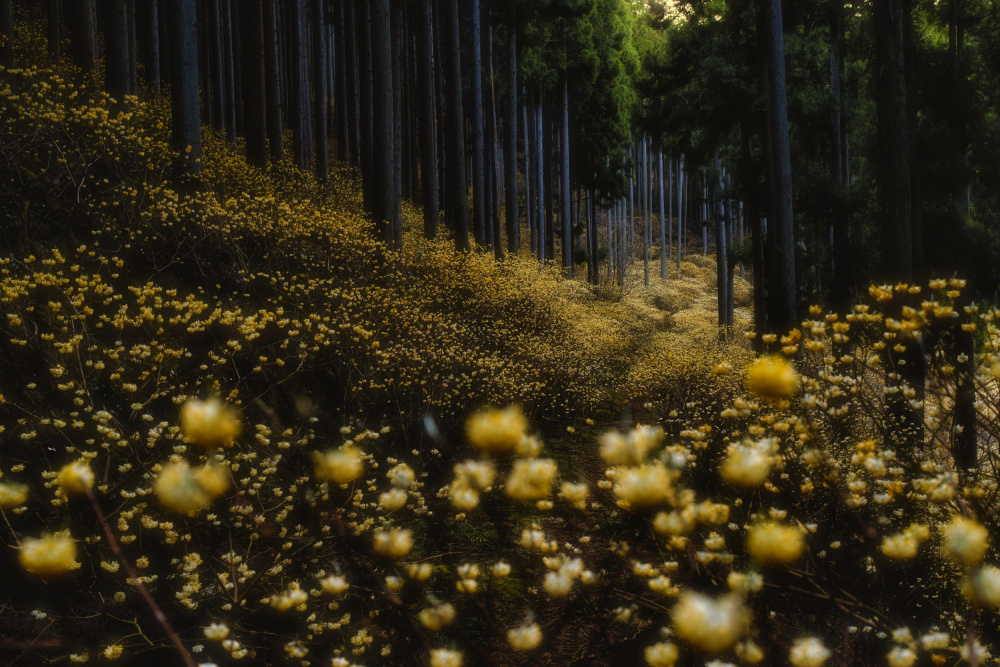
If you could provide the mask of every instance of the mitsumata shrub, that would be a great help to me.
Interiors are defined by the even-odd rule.
[[[0,176],[13,192],[3,229],[13,245],[0,259],[0,509],[5,523],[2,654],[6,660],[180,664],[513,664],[832,664],[982,664],[997,643],[998,567],[997,399],[1000,361],[998,313],[966,302],[960,278],[871,287],[871,300],[841,314],[814,307],[800,328],[779,335],[747,331],[748,313],[738,309],[734,341],[718,342],[708,260],[690,262],[689,277],[609,302],[533,261],[454,252],[447,241],[420,240],[420,211],[407,206],[405,250],[394,253],[373,239],[354,172],[336,167],[325,185],[287,165],[253,169],[229,143],[207,131],[204,175],[195,189],[170,182],[165,107],[131,98],[113,114],[105,97],[70,84],[58,71],[31,68],[3,72]],[[759,334],[768,354],[755,361],[745,340]],[[976,337],[971,354],[957,343],[963,334]]]

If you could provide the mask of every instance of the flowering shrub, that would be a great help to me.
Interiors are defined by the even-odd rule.
[[[996,398],[1000,367],[998,314],[963,302],[961,279],[872,287],[871,302],[839,315],[814,308],[799,330],[763,337],[770,355],[755,361],[741,345],[718,343],[693,277],[676,289],[696,307],[674,309],[671,328],[638,292],[613,304],[524,260],[502,263],[416,238],[421,216],[407,207],[407,249],[395,254],[372,239],[353,174],[342,168],[325,186],[285,165],[257,171],[209,132],[201,189],[179,192],[169,180],[163,108],[133,99],[115,116],[101,96],[78,90],[53,70],[6,71],[0,101],[9,110],[0,133],[3,180],[16,183],[12,251],[0,258],[0,512],[5,520],[4,657],[26,663],[57,659],[266,664],[539,664],[576,660],[598,664],[829,664],[835,658],[855,664],[983,663],[994,640],[1000,581],[997,565]],[[926,383],[914,384],[912,367],[929,358]],[[971,355],[957,344],[963,333],[979,337]],[[962,457],[974,432],[977,467]]]

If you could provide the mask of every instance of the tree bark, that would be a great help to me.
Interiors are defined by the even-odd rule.
[[[472,61],[471,66],[470,94],[472,106],[471,113],[472,154],[473,226],[474,237],[478,244],[483,245],[487,243],[484,204],[484,119],[482,99],[481,21],[479,0],[470,0],[471,12]]]
[[[13,64],[14,25],[13,16],[12,0],[0,0],[0,66],[7,68],[11,68]]]
[[[796,297],[794,227],[790,154],[788,132],[781,0],[768,0],[768,84],[772,148],[775,177],[775,206],[769,226],[768,235],[774,234],[776,254],[772,285],[768,284],[768,290],[774,292],[774,312],[770,314],[770,325],[777,331],[785,331],[794,327],[797,321],[797,302]]]
[[[220,0],[220,40],[223,56],[222,65],[223,79],[223,94],[225,114],[224,119],[224,127],[226,136],[230,141],[235,142],[236,136],[236,110],[235,71],[233,40],[233,25],[230,0]]]
[[[374,148],[373,119],[373,49],[371,27],[371,9],[369,0],[354,0],[356,4],[356,18],[358,22],[358,32],[360,107],[359,121],[360,141],[360,166],[362,179],[364,206],[366,210],[373,211],[373,154]]]
[[[519,252],[520,242],[519,209],[517,171],[517,138],[518,134],[517,103],[517,20],[516,3],[510,2],[507,9],[507,28],[508,32],[507,55],[507,66],[508,82],[506,104],[505,130],[506,136],[505,154],[506,160],[505,172],[506,178],[506,218],[508,251],[516,256]]]
[[[97,51],[95,39],[95,10],[93,0],[76,0],[68,3],[66,7],[71,37],[71,52],[74,65],[81,70],[85,76],[90,74],[93,70]],[[0,30],[12,32],[13,21],[9,11],[11,5],[10,0],[5,0],[7,17],[4,16],[4,11],[0,11],[0,22],[10,21],[10,29],[0,26]]]
[[[536,161],[536,193],[537,199],[536,216],[538,231],[538,259],[544,263],[546,256],[547,229],[551,226],[551,217],[545,185],[545,159],[543,146],[545,142],[544,136],[543,113],[542,103],[539,95],[536,104],[535,135]]]
[[[310,0],[312,14],[311,31],[313,68],[312,66],[313,135],[315,139],[315,170],[317,178],[324,182],[328,179],[329,170],[327,140],[329,93],[327,89],[327,52],[325,4],[323,0]]]
[[[662,147],[657,153],[658,159],[658,202],[660,226],[660,249],[661,281],[665,282],[667,278],[667,267],[668,259],[667,236],[669,228],[666,221],[664,203],[664,189],[669,189],[669,180],[664,179]]]
[[[276,0],[263,0],[263,30],[264,40],[263,44],[265,77],[266,127],[271,159],[277,163],[284,159],[283,141],[283,119],[281,82],[279,60],[279,50]]]
[[[562,261],[564,273],[567,278],[572,277],[573,273],[573,252],[572,229],[570,213],[571,201],[570,174],[569,135],[569,94],[568,77],[564,77],[562,89],[561,150],[562,166],[561,192],[562,200],[561,204],[562,214]]]
[[[345,0],[337,0],[334,15],[334,64],[335,74],[334,78],[335,122],[337,142],[338,158],[342,163],[350,163],[353,155],[351,143],[351,126],[349,120],[348,105],[352,103],[348,91],[348,73],[349,65],[347,51],[347,27],[345,15]]]
[[[312,158],[312,132],[310,112],[310,96],[308,54],[308,32],[305,0],[290,0],[289,31],[291,42],[290,78],[291,84],[291,115],[293,135],[293,158],[297,167],[304,172],[309,169]]]
[[[159,0],[148,0],[144,2],[140,2],[136,7],[138,12],[138,21],[141,33],[138,40],[141,50],[141,58],[146,80],[152,85],[155,95],[160,98],[162,76],[160,62],[161,58],[159,33],[160,29],[159,18]]]
[[[360,168],[361,135],[360,122],[361,115],[360,106],[360,46],[358,38],[358,20],[354,0],[341,0],[345,11],[346,61],[347,113],[350,154],[349,163]]]
[[[450,224],[455,234],[455,246],[458,251],[470,250],[468,234],[468,215],[466,202],[467,190],[463,123],[464,119],[462,104],[460,35],[458,12],[458,0],[444,0],[448,10],[447,21],[448,25],[446,69],[448,120],[451,130],[445,133],[448,147],[447,152],[448,186],[450,203],[448,213]]]
[[[402,47],[404,43],[403,26],[404,8],[401,0],[390,0],[389,7],[390,46],[390,89],[389,94],[392,112],[392,120],[390,124],[393,150],[390,166],[392,178],[392,203],[389,236],[389,243],[397,248],[402,248],[402,225],[401,208],[403,167],[405,163],[402,136],[402,117],[403,113],[402,94]]]
[[[726,230],[725,220],[718,207],[718,190],[721,184],[718,180],[721,174],[721,164],[717,151],[714,158],[715,175],[710,181],[710,189],[709,200],[712,206],[711,215],[715,223],[717,272],[718,312],[718,324],[720,328],[720,340],[727,340],[729,293],[729,278]]]
[[[392,227],[394,211],[399,205],[395,197],[394,177],[395,159],[394,155],[392,55],[389,0],[372,0],[371,6],[372,87],[373,109],[373,135],[374,149],[372,169],[373,196],[372,201],[372,214],[377,236],[390,245],[395,245]]]
[[[843,13],[842,0],[834,0],[831,9],[830,85],[833,105],[831,116],[831,183],[832,193],[831,220],[833,247],[832,260],[831,306],[838,312],[845,312],[850,306],[851,264],[849,218],[845,206],[845,194],[842,107],[842,65],[841,38],[843,27]]]
[[[424,236],[432,240],[437,235],[439,213],[437,147],[437,130],[435,116],[435,97],[433,53],[433,21],[431,0],[420,0],[416,32],[419,90],[415,95],[419,105],[420,127],[421,180],[424,212]]]
[[[175,0],[174,9],[170,14],[170,38],[173,61],[171,67],[172,146],[180,154],[174,169],[179,177],[193,177],[201,172],[201,128],[199,108],[197,19],[195,0]]]
[[[61,48],[62,22],[61,0],[46,0],[46,31],[48,54],[53,61],[58,61],[62,54]],[[0,35],[6,35],[4,26],[6,20],[4,14],[12,4],[9,0],[0,0]],[[0,65],[4,59],[0,54]],[[0,47],[1,53],[4,47]]]
[[[105,64],[105,83],[108,95],[119,104],[124,100],[124,96],[130,94],[129,50],[128,45],[128,20],[126,0],[105,0],[104,6]]]
[[[882,261],[883,269],[895,279],[908,280],[913,270],[911,201],[909,159],[908,123],[904,58],[904,23],[903,0],[881,0],[873,4],[876,58],[876,100],[878,127],[878,160],[877,184],[884,227]]]
[[[262,0],[242,0],[239,18],[242,44],[241,55],[241,63],[244,97],[243,102],[245,123],[246,149],[248,162],[263,169],[267,162],[267,140],[265,106],[264,59],[263,9]]]

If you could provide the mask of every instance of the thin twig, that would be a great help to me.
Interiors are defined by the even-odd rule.
[[[184,646],[164,613],[149,592],[141,580],[139,575],[131,563],[124,555],[91,489],[87,489],[86,493],[91,503],[97,518],[102,527],[110,547],[118,560],[123,567],[157,620],[179,652],[186,667],[196,667],[196,664],[188,651]]]

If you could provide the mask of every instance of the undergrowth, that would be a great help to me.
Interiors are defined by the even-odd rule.
[[[754,361],[748,351],[749,287],[738,280],[735,342],[718,342],[711,259],[691,256],[667,283],[629,291],[613,302],[528,260],[454,252],[447,240],[422,241],[420,211],[406,205],[404,250],[394,253],[373,239],[353,171],[337,167],[326,184],[285,165],[253,169],[225,139],[207,130],[204,172],[199,183],[172,183],[165,105],[137,99],[113,103],[64,68],[3,71],[0,179],[8,193],[0,226],[11,250],[0,259],[0,438],[0,502],[5,529],[1,654],[22,663],[145,660],[160,664],[559,664],[783,663],[821,665],[833,656],[853,664],[982,663],[994,638],[1000,583],[992,537],[997,533],[996,435],[997,315],[962,302],[962,280],[872,288],[872,301],[840,315],[814,308],[799,330],[763,338],[770,356]],[[981,466],[955,464],[962,428],[977,431]],[[911,386],[905,365],[919,345],[931,363],[926,386]],[[959,331],[980,336],[972,355],[955,347]],[[979,422],[959,415],[970,404]]]

